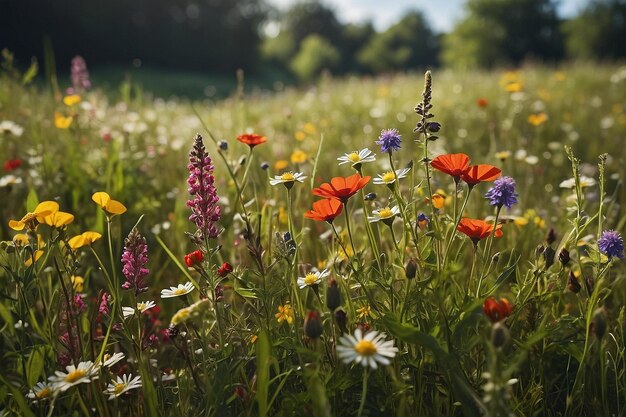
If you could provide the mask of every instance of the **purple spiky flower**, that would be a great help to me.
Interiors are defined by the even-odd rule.
[[[145,277],[148,275],[149,271],[146,267],[148,260],[148,250],[146,240],[139,232],[135,226],[125,240],[125,245],[121,260],[123,265],[123,273],[127,281],[122,284],[122,288],[135,291],[135,295],[145,292],[148,288],[145,282]]]
[[[87,90],[91,88],[91,84],[85,60],[80,56],[76,56],[72,59],[71,66],[71,76],[72,88],[74,93],[78,93]]]
[[[386,129],[382,130],[380,135],[378,139],[375,143],[381,145],[381,152],[385,153],[399,150],[401,146],[401,136],[398,130],[394,128],[390,129]]]
[[[221,230],[217,223],[221,216],[221,208],[217,203],[219,199],[214,183],[215,179],[213,175],[214,167],[211,159],[206,151],[201,135],[197,134],[194,140],[194,144],[189,156],[189,165],[188,163],[189,176],[187,181],[188,185],[188,191],[191,197],[187,202],[187,206],[191,208],[192,213],[189,219],[197,226],[197,231],[194,235],[197,240],[202,241],[206,239],[216,238],[221,232]]]
[[[619,232],[612,230],[607,230],[602,233],[600,238],[597,243],[600,251],[610,257],[624,258],[624,245],[623,240]]]
[[[484,195],[490,201],[490,205],[500,207],[505,206],[509,208],[518,203],[517,197],[520,196],[515,192],[516,184],[514,179],[505,175],[495,180],[492,188]]]

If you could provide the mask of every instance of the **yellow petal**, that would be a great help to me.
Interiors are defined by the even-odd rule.
[[[36,208],[35,207],[34,213],[38,215],[42,212],[47,211],[50,213],[54,213],[58,211],[59,209],[59,205],[57,202],[53,201],[44,201],[40,203],[39,203]]]
[[[20,221],[16,220],[10,220],[8,224],[11,229],[18,231],[20,231],[24,229],[25,225],[20,219]]]
[[[96,241],[100,239],[102,236],[100,233],[91,231],[87,231],[82,234],[84,237],[87,244],[91,244]]]
[[[433,197],[432,202],[434,207],[438,209],[440,209],[444,206],[445,200],[445,198],[438,194],[433,194]]]
[[[12,239],[15,244],[23,246],[28,244],[29,242],[29,240],[27,234],[25,234],[21,233],[23,234],[18,234],[13,237],[13,239]]]
[[[118,215],[122,214],[127,211],[127,209],[121,202],[114,200],[110,200],[106,205],[104,208],[107,212],[111,214]]]
[[[97,192],[92,195],[92,200],[101,207],[104,209],[110,200],[110,196],[105,192]]]
[[[71,124],[74,118],[70,117],[65,117],[60,113],[55,111],[54,115],[54,119],[55,127],[59,128],[60,129],[68,129]]]
[[[42,250],[38,250],[34,252],[34,259],[36,263],[44,253]],[[33,257],[31,256],[29,256],[27,260],[26,258],[25,265],[28,266],[32,265],[33,261]]]
[[[59,228],[63,226],[67,225],[74,221],[74,217],[71,213],[59,212],[54,213],[49,215],[45,217],[43,223],[53,227]]]
[[[66,95],[63,99],[63,102],[65,105],[70,107],[74,105],[79,103],[81,101],[81,97],[79,95],[75,94],[67,96]]]
[[[69,245],[71,249],[77,249],[85,245],[85,239],[83,235],[82,234],[71,238],[68,242]]]

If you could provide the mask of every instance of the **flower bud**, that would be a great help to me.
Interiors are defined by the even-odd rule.
[[[265,170],[269,169],[270,166],[268,162],[262,162],[260,166],[262,170]]]
[[[219,149],[224,151],[228,150],[228,142],[224,140],[222,140],[218,142],[218,145]]]
[[[306,336],[314,340],[320,337],[323,332],[323,328],[319,312],[315,310],[310,310],[307,315],[304,322],[304,332]]]
[[[546,242],[549,246],[550,245],[556,241],[556,233],[554,229],[555,228],[550,228],[546,238]]]
[[[336,309],[341,305],[341,294],[337,282],[334,278],[328,279],[328,285],[326,293],[326,304],[330,311],[332,312]]]
[[[550,247],[547,247],[543,253],[545,264],[546,269],[550,268],[553,265],[555,256],[555,250]]]
[[[371,192],[365,195],[365,200],[368,201],[375,200],[377,198],[377,194],[373,192]]]
[[[228,262],[224,262],[217,271],[217,275],[220,277],[224,277],[233,271],[233,267]]]
[[[427,128],[429,132],[434,133],[439,132],[441,128],[441,124],[438,122],[436,122],[432,121],[434,122],[430,122],[427,124]]]
[[[335,319],[342,333],[347,333],[347,315],[343,309],[339,308],[334,312]]]
[[[571,270],[568,278],[568,282],[567,286],[568,290],[575,293],[579,293],[581,289],[581,285],[578,280],[577,278]]]
[[[559,253],[559,257],[558,255],[559,260],[564,267],[570,262],[570,254],[568,250],[566,248],[562,248],[562,249]]]
[[[201,250],[197,250],[195,251],[190,253],[186,255],[185,254],[184,260],[186,265],[190,268],[200,264],[203,260],[204,259],[204,255],[202,251]]]
[[[412,279],[415,278],[417,271],[417,262],[414,258],[410,258],[412,259],[409,259],[405,266],[405,275],[408,279]]]

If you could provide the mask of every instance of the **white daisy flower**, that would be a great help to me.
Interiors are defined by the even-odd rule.
[[[137,307],[136,309],[141,313],[142,313],[152,308],[156,305],[154,301],[148,301],[144,302],[141,302],[137,303]],[[122,307],[122,309],[123,315],[125,319],[135,314],[135,309],[131,307]]]
[[[97,370],[92,361],[79,362],[78,366],[70,365],[66,366],[66,373],[61,371],[56,371],[54,376],[49,377],[49,382],[52,386],[52,390],[63,392],[72,387],[73,386],[84,383],[89,383],[94,379],[98,379]]]
[[[5,121],[0,122],[0,133],[11,134],[18,137],[22,135],[24,128],[12,121],[7,120],[3,120]]]
[[[118,352],[111,355],[108,354],[108,353],[104,355],[103,359],[104,359],[101,366],[109,368],[117,363],[125,357],[124,353],[120,352]]]
[[[596,183],[595,179],[587,176],[581,175],[579,180],[580,180],[581,189],[582,188],[584,188],[594,186]],[[570,189],[574,188],[576,183],[574,178],[570,178],[561,182],[559,185],[560,188],[565,188]]]
[[[383,174],[378,174],[377,178],[374,178],[373,181],[374,184],[380,184],[389,185],[394,183],[395,181],[406,177],[411,168],[407,167],[405,168],[394,171],[389,171]]]
[[[185,295],[193,291],[194,287],[190,281],[184,284],[180,284],[176,287],[171,287],[168,289],[163,289],[161,292],[161,298],[171,298],[180,296]]]
[[[51,384],[47,382],[38,382],[35,386],[34,385],[26,396],[35,403],[42,401],[51,399],[55,392]]]
[[[383,221],[383,222],[392,221],[400,212],[398,205],[391,208],[387,207],[372,211],[373,216],[368,216],[368,221],[372,223],[374,222]]]
[[[350,153],[347,153],[336,159],[340,161],[338,165],[349,163],[353,167],[358,164],[377,161],[376,160],[375,154],[367,148],[365,148],[359,151],[354,151]]]
[[[356,328],[354,335],[345,335],[340,338],[340,343],[337,347],[337,352],[340,359],[347,364],[354,362],[359,363],[365,367],[377,368],[378,364],[387,365],[391,363],[390,359],[394,357],[399,350],[393,346],[393,340],[385,341],[386,334],[372,331],[364,335],[361,329]]]
[[[295,181],[302,182],[307,178],[302,172],[295,173],[291,172],[286,172],[281,175],[275,176],[274,178],[269,180],[271,185],[285,184],[285,186],[292,186]]]
[[[104,391],[105,394],[109,394],[109,400],[113,399],[133,389],[139,388],[142,386],[141,381],[141,377],[139,376],[132,378],[132,374],[125,374],[121,377],[117,376],[115,383],[108,384],[106,391]]]
[[[305,277],[298,277],[297,283],[300,289],[302,289],[308,286],[318,285],[322,279],[330,275],[330,271],[327,270],[329,269],[325,269],[321,272],[317,271],[312,271],[308,273]]]
[[[11,174],[10,174],[0,178],[0,188],[5,187],[16,184],[18,184],[22,183],[22,179]]]

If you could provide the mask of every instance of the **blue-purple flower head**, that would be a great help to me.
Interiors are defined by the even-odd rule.
[[[400,149],[401,141],[401,135],[397,129],[391,128],[393,129],[386,129],[382,130],[380,135],[376,143],[377,144],[381,145],[381,152],[385,153],[390,152],[396,151]]]
[[[610,258],[611,257],[624,258],[624,245],[623,240],[620,234],[613,230],[608,230],[603,232],[598,242],[598,246],[600,251],[605,254]]]
[[[514,179],[505,175],[495,180],[492,188],[484,195],[490,201],[490,205],[500,207],[505,206],[509,208],[518,203],[517,197],[520,196],[515,192],[516,184]]]

